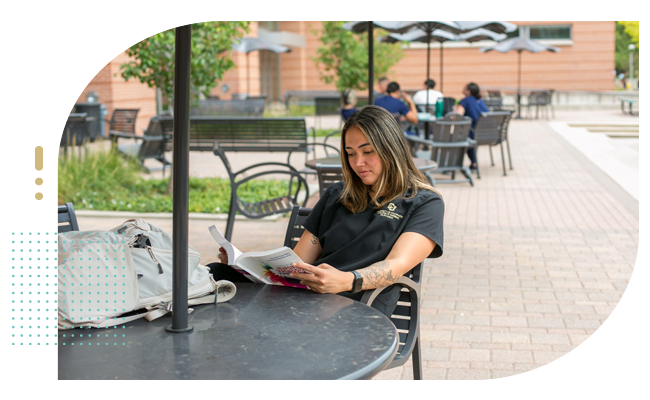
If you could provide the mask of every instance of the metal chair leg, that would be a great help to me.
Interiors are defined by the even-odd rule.
[[[503,175],[506,176],[507,176],[505,162],[505,157],[503,148],[503,144],[501,141],[500,146],[502,159]]]
[[[414,380],[423,380],[422,373],[422,368],[420,348],[419,337],[414,340],[415,341],[413,349],[412,356],[413,372]]]
[[[506,140],[507,150],[508,151],[509,165],[511,170],[513,169],[511,159],[511,154],[509,144],[509,140]]]
[[[496,165],[494,163],[492,151],[492,147],[491,145],[487,147],[489,147],[490,158],[491,160],[491,164],[492,166]]]
[[[234,195],[231,195],[231,199],[226,228],[225,237],[228,241],[232,241],[232,235],[234,227],[235,218],[236,212],[236,200]],[[233,186],[235,186],[231,185],[231,190],[237,190]]]

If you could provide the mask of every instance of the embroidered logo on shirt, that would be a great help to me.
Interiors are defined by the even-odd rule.
[[[391,219],[399,219],[403,218],[403,216],[394,212],[393,211],[397,208],[393,203],[389,203],[387,207],[388,210],[381,210],[377,211],[377,215]]]

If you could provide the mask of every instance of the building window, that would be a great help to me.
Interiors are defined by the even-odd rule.
[[[572,40],[571,29],[571,25],[550,25],[548,26],[529,26],[529,35],[530,39],[536,40],[553,39],[565,39]]]

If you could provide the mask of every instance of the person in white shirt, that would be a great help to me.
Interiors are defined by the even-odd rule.
[[[436,102],[439,97],[444,97],[442,93],[438,91],[433,90],[436,84],[434,80],[429,79],[424,82],[424,86],[429,89],[427,90],[421,90],[415,93],[413,100],[416,105],[423,105],[423,106],[427,104],[427,91],[428,91],[429,95],[428,104],[435,106]]]

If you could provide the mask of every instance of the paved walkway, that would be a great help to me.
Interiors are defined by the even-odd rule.
[[[546,121],[515,121],[511,123],[510,136],[514,170],[505,177],[501,174],[499,151],[494,151],[497,167],[491,167],[486,147],[479,150],[482,179],[476,181],[475,188],[465,184],[437,186],[446,203],[444,257],[426,262],[423,285],[421,339],[425,379],[486,379],[513,375],[542,366],[564,355],[591,335],[609,315],[623,294],[635,263],[639,234],[638,203],[551,128]],[[282,245],[287,222],[286,218],[271,222],[245,220],[236,222],[233,242],[243,250],[268,249]],[[203,256],[204,264],[217,259],[217,247],[208,234],[207,227],[213,223],[225,229],[225,221],[191,220],[190,225],[190,242]],[[82,229],[109,228],[120,223],[122,219],[79,217]],[[410,360],[405,366],[383,372],[374,379],[413,379]],[[198,168],[219,175],[220,162],[205,155]],[[586,111],[573,116],[558,112],[558,120],[583,120],[603,113]],[[166,230],[171,230],[171,218],[150,221]],[[243,155],[236,162],[251,161]],[[297,165],[303,156],[295,155]]]

